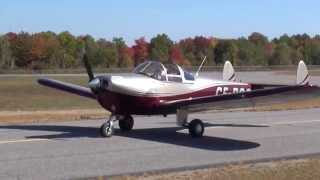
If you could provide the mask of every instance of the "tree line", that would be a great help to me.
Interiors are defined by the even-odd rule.
[[[306,34],[301,34],[289,36],[285,34],[277,38],[270,40],[263,34],[256,32],[247,37],[241,37],[237,39],[222,39],[211,37],[197,36],[183,39],[176,42],[172,40],[165,34],[159,34],[147,41],[142,37],[136,40],[132,46],[127,45],[123,38],[119,37],[115,37],[111,41],[104,39],[94,39],[91,35],[79,36],[75,36],[68,32],[55,33],[50,31],[30,34],[26,32],[14,33],[11,32],[0,36],[0,69],[26,69],[73,68],[82,67],[82,63],[83,49],[86,49],[87,56],[93,66],[102,68],[117,67],[132,67],[146,60],[154,60],[166,63],[171,62],[187,66],[195,65],[199,65],[204,56],[208,56],[206,65],[222,65],[224,61],[229,60],[236,66],[247,65],[288,65],[295,64],[302,59],[307,63],[316,65],[320,64],[320,34],[312,37]]]

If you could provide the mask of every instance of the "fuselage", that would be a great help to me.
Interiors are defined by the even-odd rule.
[[[132,73],[130,76],[112,76],[108,77],[108,86],[104,88],[104,91],[99,92],[97,96],[99,103],[106,109],[116,114],[135,114],[142,115],[165,114],[175,113],[175,109],[167,109],[165,105],[167,101],[178,101],[182,99],[188,99],[205,97],[249,91],[251,90],[251,85],[247,83],[243,83],[217,80],[198,77],[192,81],[178,82],[158,80],[144,75]]]

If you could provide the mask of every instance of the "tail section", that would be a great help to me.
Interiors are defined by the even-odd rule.
[[[310,78],[310,77],[306,64],[301,60],[298,65],[297,74],[296,80],[296,84],[300,85],[304,85],[309,84]]]
[[[230,61],[226,61],[224,65],[223,72],[223,80],[228,81],[236,81],[236,78],[235,71]]]

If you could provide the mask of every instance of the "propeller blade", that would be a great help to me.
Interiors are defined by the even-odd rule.
[[[85,52],[83,56],[83,60],[87,73],[89,78],[89,82],[94,79],[94,75],[90,64],[88,60],[87,54]]]

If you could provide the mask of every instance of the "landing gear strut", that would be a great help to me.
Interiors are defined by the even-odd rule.
[[[100,129],[100,133],[102,137],[111,137],[113,134],[115,121],[119,120],[119,125],[120,129],[124,131],[128,131],[132,130],[134,123],[134,121],[131,115],[121,116],[111,115],[109,119],[104,123],[101,125]]]

